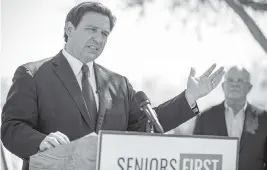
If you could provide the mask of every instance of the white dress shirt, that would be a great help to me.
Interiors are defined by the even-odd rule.
[[[83,63],[79,60],[72,56],[64,49],[63,48],[62,52],[65,57],[70,65],[73,71],[79,85],[82,91],[81,79],[82,81],[82,71],[81,69],[83,65]],[[93,67],[93,62],[86,63],[88,66],[90,71],[89,80],[91,86],[93,90],[96,103],[97,109],[98,111],[99,105],[99,98],[97,93],[96,92],[96,82],[95,75]]]
[[[243,130],[243,128],[245,117],[245,111],[247,107],[247,101],[246,103],[242,109],[235,115],[233,112],[232,108],[229,107],[226,102],[224,102],[225,110],[225,115],[227,130],[229,138],[230,137],[236,137],[241,138]]]

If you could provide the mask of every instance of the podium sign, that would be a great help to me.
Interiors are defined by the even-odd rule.
[[[125,132],[103,131],[99,133],[97,166],[97,170],[238,170],[238,157],[239,145],[238,138],[221,137],[213,136],[181,136],[175,135],[153,134],[133,132]]]

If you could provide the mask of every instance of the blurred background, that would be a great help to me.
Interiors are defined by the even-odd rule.
[[[251,72],[253,89],[249,95],[249,102],[259,107],[267,109],[267,0],[101,0],[97,0],[110,8],[117,17],[117,22],[112,33],[109,37],[105,50],[97,61],[100,64],[127,77],[137,91],[141,90],[145,92],[155,106],[173,97],[183,91],[186,87],[187,78],[191,67],[196,69],[197,75],[201,75],[208,67],[214,63],[227,69],[231,65],[238,64],[244,66]],[[16,68],[22,64],[50,57],[58,53],[64,46],[63,34],[65,17],[71,8],[84,0],[1,0],[1,64],[0,68],[1,76],[1,109],[5,102],[8,91],[12,82],[12,78]],[[21,160],[7,151],[1,143],[1,170],[15,170],[20,169],[22,164]],[[220,84],[215,90],[205,97],[197,101],[201,111],[212,105],[222,102],[224,98]],[[191,134],[194,127],[194,118],[168,133],[183,134]]]

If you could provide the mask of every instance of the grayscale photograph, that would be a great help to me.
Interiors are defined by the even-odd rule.
[[[0,170],[267,170],[267,0],[1,0],[0,7],[1,92],[0,107],[1,115]]]

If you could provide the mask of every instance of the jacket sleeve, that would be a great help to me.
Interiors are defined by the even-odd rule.
[[[195,114],[191,109],[185,97],[185,91],[182,93],[170,100],[165,102],[157,107],[154,108],[158,116],[159,121],[163,127],[164,131],[166,132],[173,129],[195,116]],[[128,130],[135,131],[146,131],[146,127],[147,123],[148,120],[146,116],[139,108],[135,100],[135,91],[132,87],[131,85],[125,77],[128,92],[129,114]]]
[[[24,66],[20,66],[16,71],[13,78],[13,83],[9,91],[6,102],[3,108],[2,114],[1,138],[5,147],[14,154],[23,159],[27,159],[33,154],[37,153],[40,143],[44,139],[46,135],[39,132],[38,129],[38,113],[37,104],[38,106],[37,98],[37,94],[33,75],[32,75],[31,71]]]

